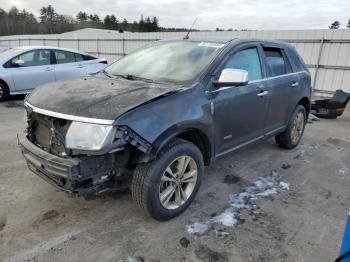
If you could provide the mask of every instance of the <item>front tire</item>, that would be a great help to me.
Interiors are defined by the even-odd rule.
[[[305,107],[301,105],[297,105],[288,124],[286,131],[282,133],[275,136],[275,140],[279,147],[286,149],[293,149],[299,144],[304,132],[306,121],[306,111]]]
[[[0,82],[0,102],[6,101],[9,95],[9,91],[7,86],[4,83]]]
[[[131,186],[132,196],[135,201],[151,216],[155,219],[161,221],[167,221],[179,215],[188,207],[195,197],[200,186],[204,165],[203,158],[201,153],[197,146],[187,141],[181,139],[177,139],[162,150],[154,161],[137,166],[134,172]]]

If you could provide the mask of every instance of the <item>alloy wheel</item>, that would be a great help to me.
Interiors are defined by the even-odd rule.
[[[295,118],[293,122],[293,127],[291,133],[291,137],[293,144],[297,144],[299,141],[302,135],[304,127],[305,119],[303,112],[299,112]]]
[[[185,155],[177,158],[168,166],[162,175],[159,187],[159,199],[163,207],[167,209],[175,209],[181,206],[186,202],[193,192],[195,188],[197,181],[198,168],[196,163],[192,157]]]

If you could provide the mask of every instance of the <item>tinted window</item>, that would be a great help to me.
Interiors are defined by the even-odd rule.
[[[260,61],[257,49],[255,48],[248,48],[250,49],[243,50],[236,53],[231,57],[227,63],[226,63],[224,68],[240,69],[245,70],[248,72],[249,81],[260,79],[262,78],[262,75]]]
[[[98,58],[88,55],[83,55],[83,59],[86,60],[94,60]]]
[[[299,71],[306,70],[307,68],[300,56],[298,54],[295,48],[292,49],[292,48],[288,50],[288,56],[290,59],[288,60],[292,61],[295,67],[295,71]]]
[[[21,67],[40,66],[45,65],[49,65],[50,63],[50,51],[48,50],[37,50],[33,51],[27,52],[11,60],[11,63],[17,60],[22,60],[25,62],[24,63]]]
[[[79,62],[84,60],[82,55],[77,53],[75,53],[75,58],[76,62]]]
[[[264,48],[264,50],[267,62],[271,75],[272,76],[276,76],[285,74],[291,71],[290,66],[283,54],[281,50],[282,49],[274,48]]]
[[[58,64],[71,63],[76,62],[75,55],[74,53],[65,51],[57,50],[55,52],[56,63]]]

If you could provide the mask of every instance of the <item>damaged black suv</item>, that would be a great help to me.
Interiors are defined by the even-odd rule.
[[[67,81],[62,81],[37,88],[25,101],[28,120],[28,126],[24,134],[19,136],[19,144],[30,170],[61,190],[77,195],[97,194],[107,189],[130,186],[134,200],[156,220],[168,220],[184,211],[193,200],[200,186],[204,167],[218,158],[254,142],[275,136],[275,140],[280,147],[290,149],[298,145],[303,133],[310,106],[310,73],[294,48],[283,42],[249,39],[214,40],[202,39],[188,39],[184,40],[159,41],[138,50],[124,57],[97,74]]]

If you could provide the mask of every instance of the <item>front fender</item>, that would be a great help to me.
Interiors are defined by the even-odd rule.
[[[191,88],[181,92],[170,95],[157,100],[139,107],[121,116],[115,123],[118,125],[123,125],[127,126],[152,145],[156,150],[161,147],[165,143],[176,136],[185,131],[197,129],[204,133],[210,140],[212,136],[212,117],[210,113],[210,102],[202,93],[202,89]]]
[[[179,126],[173,126],[161,134],[159,136],[153,144],[155,150],[155,154],[157,155],[161,149],[176,137],[180,136],[182,134],[193,131],[202,134],[210,141],[211,135],[210,131],[207,127],[202,125],[198,125],[194,123],[186,123],[186,124]],[[212,151],[212,148],[209,149]]]

